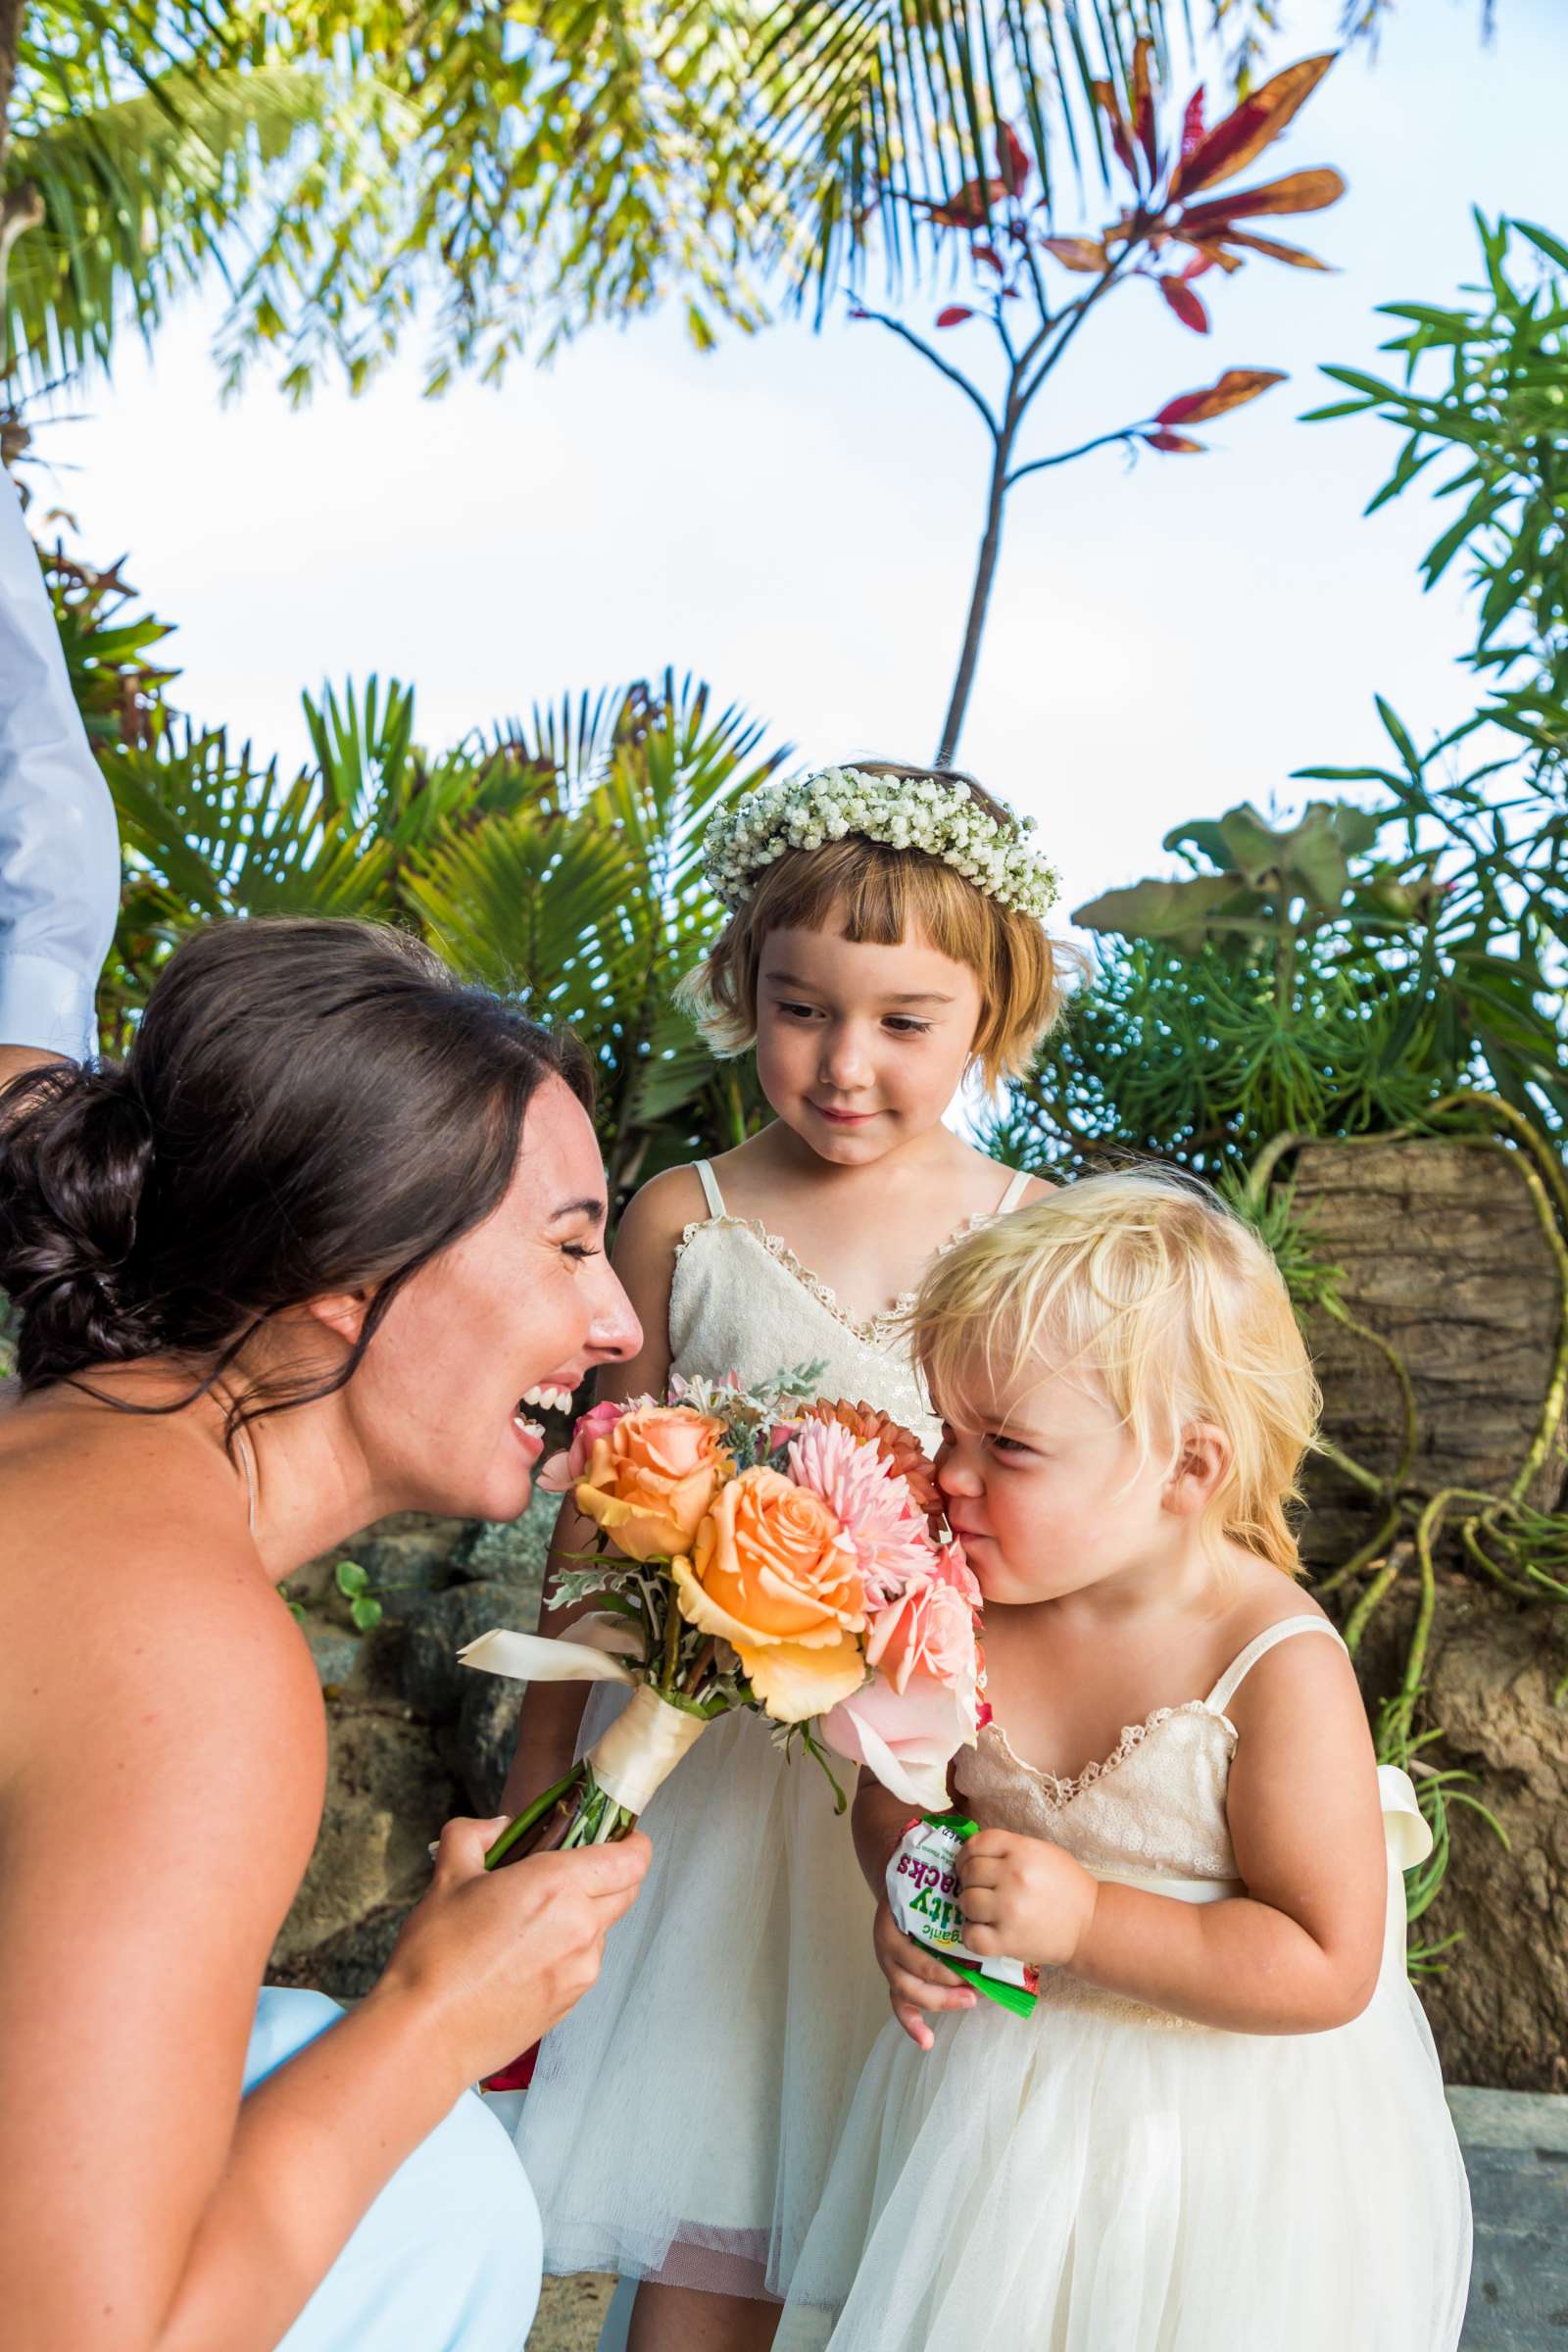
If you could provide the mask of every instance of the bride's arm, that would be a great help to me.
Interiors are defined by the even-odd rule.
[[[8,1543],[8,1650],[0,1685],[0,2301],[8,2340],[49,2352],[266,2352],[285,2331],[380,2188],[469,2082],[557,2019],[593,1978],[603,1930],[625,1906],[648,1850],[553,1857],[486,1877],[478,1824],[448,1829],[432,1893],[414,1915],[384,1979],[359,2008],[239,2104],[257,1985],[316,1837],[325,1764],[322,1713],[310,1655],[254,1560],[201,1521],[135,1527],[136,1512],[98,1513],[97,1541],[74,1559],[67,1544],[86,1515],[50,1497],[32,1507],[32,1562]],[[572,1866],[586,1858],[611,1866],[586,1877]]]
[[[642,1325],[644,1345],[635,1359],[603,1365],[597,1377],[595,1396],[601,1400],[663,1394],[669,1371],[668,1309],[677,1249],[686,1223],[702,1209],[698,1181],[690,1169],[679,1168],[655,1178],[627,1204],[617,1234],[612,1260]],[[513,1816],[569,1771],[587,1698],[586,1687],[575,1684],[540,1684],[529,1687],[523,1705],[516,1748],[501,1800],[504,1811]],[[568,1494],[561,1506],[547,1565],[546,1592],[561,1570],[580,1563],[580,1556],[594,1547],[595,1524],[578,1512]],[[591,1599],[564,1608],[543,1610],[539,1631],[548,1636],[568,1636],[574,1623],[596,1605]]]

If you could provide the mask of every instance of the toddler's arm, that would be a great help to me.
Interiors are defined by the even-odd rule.
[[[702,1199],[696,1177],[688,1169],[674,1169],[656,1177],[632,1200],[620,1220],[612,1259],[642,1325],[645,1343],[635,1359],[602,1367],[594,1391],[598,1399],[662,1395],[668,1377],[668,1307],[676,1249],[685,1224]],[[570,1770],[588,1690],[579,1684],[537,1684],[528,1688],[520,1720],[517,1744],[500,1802],[513,1816]],[[596,1543],[595,1525],[578,1512],[569,1494],[561,1506],[546,1571],[547,1593],[561,1568],[574,1565]],[[575,1622],[596,1606],[592,1598],[558,1610],[544,1609],[539,1630],[550,1637],[568,1637]]]
[[[908,1804],[888,1792],[868,1770],[861,1770],[851,1822],[858,1861],[877,1901],[872,1942],[878,1962],[888,1982],[893,2014],[902,2028],[922,2051],[931,2049],[934,2039],[923,2013],[973,2008],[977,1996],[956,1974],[902,1934],[894,1922],[885,1887],[886,1868],[910,1819]]]
[[[1087,1982],[1212,2027],[1263,2034],[1318,2032],[1348,2023],[1363,2010],[1376,1984],[1382,1947],[1387,1878],[1374,1759],[1365,1713],[1348,1659],[1337,1645],[1317,1641],[1283,1643],[1255,1666],[1230,1707],[1240,1740],[1230,1776],[1227,1813],[1245,1895],[1202,1905],[1096,1880],[1064,1849],[1015,1834],[986,1830],[969,1841],[959,1863],[966,1940],[974,1950],[1067,1968]]]

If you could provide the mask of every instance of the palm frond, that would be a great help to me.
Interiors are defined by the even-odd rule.
[[[7,185],[31,184],[44,201],[44,221],[17,240],[4,286],[6,336],[24,389],[108,361],[118,329],[132,322],[146,338],[161,320],[172,296],[212,268],[226,270],[224,245],[257,187],[305,134],[318,135],[334,110],[331,82],[323,73],[274,64],[258,70],[229,68],[196,77],[182,68],[138,94],[78,111],[52,111],[35,91],[31,123],[14,139],[7,162]],[[63,107],[72,104],[74,85],[65,76],[55,96]]]

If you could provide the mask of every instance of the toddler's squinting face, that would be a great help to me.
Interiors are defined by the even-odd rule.
[[[1001,1395],[981,1373],[965,1384],[972,1392],[959,1418],[947,1420],[937,1469],[954,1526],[987,1601],[1016,1606],[1051,1599],[1154,1564],[1178,1535],[1162,1501],[1171,1473],[1169,1461],[1142,1459],[1135,1438],[1092,1376],[1062,1372],[1037,1356],[1026,1372]]]
[[[847,1165],[870,1163],[912,1137],[939,1124],[960,1086],[981,1014],[980,984],[971,968],[939,953],[918,933],[889,947],[848,941],[841,932],[781,928],[767,933],[758,973],[758,1067],[762,1089],[777,1114],[824,1159]]]

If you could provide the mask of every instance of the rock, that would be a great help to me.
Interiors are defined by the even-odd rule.
[[[330,1609],[347,1620],[346,1604],[336,1591],[335,1572],[339,1561],[354,1560],[366,1570],[369,1590],[390,1616],[400,1616],[415,1595],[443,1589],[451,1580],[451,1556],[470,1540],[476,1522],[413,1512],[394,1515],[357,1534],[300,1568],[287,1580],[290,1596]]]
[[[405,1615],[416,1596],[443,1589],[451,1580],[453,1556],[466,1541],[473,1522],[422,1513],[406,1513],[389,1518],[353,1540],[340,1555],[358,1560],[366,1569],[370,1589],[391,1616]]]
[[[364,1637],[343,1630],[332,1624],[314,1619],[305,1624],[304,1631],[323,1688],[341,1688],[353,1681],[361,1656]]]
[[[461,1808],[453,1779],[438,1755],[428,1731],[403,1707],[345,1699],[328,1705],[329,1757],[326,1795],[320,1829],[306,1876],[277,1938],[269,1966],[269,1981],[316,1986],[341,1998],[359,1997],[375,1979],[404,1915],[429,1883],[428,1845],[446,1819]]]
[[[474,1582],[487,1581],[508,1585],[514,1594],[509,1623],[523,1632],[536,1628],[545,1575],[547,1555],[557,1517],[556,1497],[543,1496],[515,1523],[480,1523],[454,1557],[453,1570],[456,1577]]]
[[[447,1724],[456,1720],[470,1685],[497,1679],[476,1676],[457,1663],[458,1648],[496,1626],[520,1631],[532,1630],[529,1625],[517,1623],[517,1596],[514,1589],[501,1583],[484,1582],[457,1585],[416,1604],[407,1620],[402,1656],[402,1689],[409,1702],[432,1723]]]
[[[455,1741],[455,1761],[471,1811],[481,1819],[501,1811],[501,1792],[515,1751],[518,1721],[525,1693],[525,1685],[501,1677],[477,1672],[467,1676],[459,1711]]]
[[[1508,1834],[1508,1847],[1472,1812],[1454,1809],[1452,1852],[1444,1887],[1417,1929],[1425,1941],[1460,1935],[1446,1970],[1420,1984],[1448,2081],[1524,2090],[1568,2091],[1568,1711],[1553,1702],[1553,1688],[1568,1665],[1545,1609],[1445,1581],[1436,1622],[1427,1718],[1444,1731],[1441,1758],[1476,1772],[1475,1793]]]
[[[1559,1308],[1555,1263],[1517,1159],[1470,1144],[1421,1141],[1307,1146],[1295,1160],[1295,1213],[1319,1258],[1341,1269],[1343,1301],[1358,1319],[1398,1351],[1413,1382],[1420,1429],[1410,1478],[1426,1492],[1448,1486],[1502,1489],[1528,1449],[1551,1378]],[[1396,1467],[1403,1419],[1398,1384],[1385,1353],[1330,1317],[1314,1313],[1307,1328],[1325,1399],[1325,1433],[1364,1466],[1385,1474]],[[1312,1565],[1329,1567],[1376,1533],[1375,1502],[1324,1462],[1312,1464],[1307,1484],[1310,1508],[1302,1548]],[[1561,1458],[1539,1475],[1529,1498],[1541,1508],[1552,1508],[1563,1486]]]
[[[527,2352],[595,2352],[616,2281],[609,2276],[580,2274],[562,2277],[548,2277],[543,2280],[537,2314],[527,2340]]]

